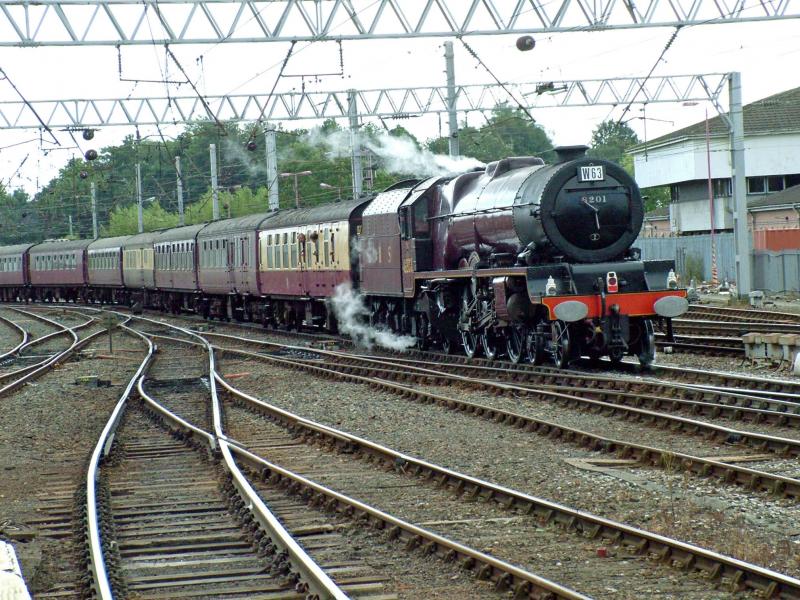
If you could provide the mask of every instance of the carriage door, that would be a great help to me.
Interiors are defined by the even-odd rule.
[[[227,274],[227,281],[229,289],[233,290],[236,286],[235,269],[237,250],[237,245],[234,236],[223,241],[226,248],[226,252],[227,262],[226,266]]]
[[[310,231],[301,229],[297,234],[296,240],[298,255],[299,283],[298,294],[306,296],[310,294],[310,280],[311,274],[310,266],[313,260],[313,251],[310,242],[308,238]]]
[[[250,292],[249,269],[248,238],[248,234],[243,234],[238,240],[238,252],[240,257],[238,275],[238,287],[241,292],[246,293]]]

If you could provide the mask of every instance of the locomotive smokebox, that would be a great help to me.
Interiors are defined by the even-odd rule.
[[[556,147],[558,161],[548,166],[535,157],[511,157],[488,164],[484,172],[471,172],[456,177],[443,188],[442,195],[448,206],[444,212],[452,226],[447,227],[447,251],[445,259],[453,267],[476,253],[489,264],[531,264],[555,260],[586,263],[620,260],[639,234],[644,214],[640,191],[632,177],[616,163],[586,156],[587,145]]]

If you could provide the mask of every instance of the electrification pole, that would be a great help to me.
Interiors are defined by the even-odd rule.
[[[98,238],[97,205],[96,198],[96,185],[93,180],[90,184],[91,205],[92,215],[93,238],[96,239]]]
[[[266,162],[267,171],[268,205],[269,211],[278,210],[279,206],[279,193],[276,142],[276,132],[274,126],[268,124],[265,131]]]
[[[136,166],[136,180],[137,200],[138,222],[138,232],[143,234],[143,202],[142,193],[141,170],[141,165],[137,161]]]
[[[729,96],[731,140],[732,189],[734,204],[734,239],[736,259],[736,278],[737,296],[746,298],[751,290],[751,244],[748,223],[744,142],[744,130],[741,87],[741,73],[732,71],[729,75]]]
[[[183,226],[185,224],[184,209],[184,203],[183,188],[181,166],[181,160],[180,156],[175,156],[175,164],[177,183],[177,201],[179,216],[179,226]]]
[[[210,144],[210,162],[211,176],[212,198],[212,219],[215,221],[220,218],[219,211],[219,200],[217,174],[217,169],[216,144]]]
[[[353,185],[353,198],[356,199],[360,197],[362,193],[363,173],[361,159],[361,151],[358,128],[359,124],[357,109],[357,98],[356,91],[352,89],[348,91],[348,112],[351,138],[352,181]]]
[[[456,99],[454,65],[454,60],[453,43],[449,41],[444,43],[445,49],[446,71],[448,123],[449,129],[449,153],[452,158],[460,155],[458,133],[458,129],[456,107]]]

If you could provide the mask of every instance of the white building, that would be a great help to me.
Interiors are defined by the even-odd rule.
[[[711,228],[711,203],[708,190],[709,158],[713,193],[714,230],[733,230],[733,201],[731,194],[730,136],[726,125],[719,115],[709,120],[710,153],[706,146],[706,122],[701,122],[639,145],[628,151],[634,157],[635,177],[641,188],[670,185],[671,197],[669,216],[671,233],[679,235],[708,232]],[[800,88],[796,88],[744,106],[745,152],[748,199],[748,206],[769,207],[768,196],[800,183]]]

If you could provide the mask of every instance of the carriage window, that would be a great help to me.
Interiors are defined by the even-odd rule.
[[[290,256],[290,264],[292,268],[297,268],[298,264],[298,256],[297,233],[293,231],[291,235]]]
[[[325,228],[323,235],[323,260],[325,267],[329,266],[330,262],[330,232],[328,228]]]
[[[288,233],[282,233],[282,264],[283,268],[289,268],[289,257],[288,250],[289,252],[288,243]]]
[[[264,246],[265,254],[264,261],[267,269],[273,268],[273,258],[271,242],[271,235],[266,237],[266,242]]]

